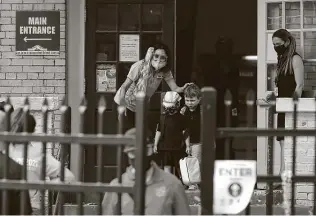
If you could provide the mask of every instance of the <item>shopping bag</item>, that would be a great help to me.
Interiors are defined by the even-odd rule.
[[[200,170],[200,166],[199,162],[197,158],[192,156],[189,156],[182,159],[180,159],[179,163],[180,167],[180,171],[182,180],[183,183],[188,186],[192,185],[199,184],[201,180]]]

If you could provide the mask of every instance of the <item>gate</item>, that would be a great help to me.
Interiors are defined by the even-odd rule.
[[[293,140],[293,150],[292,159],[293,163],[291,171],[292,173],[288,183],[291,185],[291,193],[289,210],[288,214],[295,215],[295,184],[301,182],[314,183],[314,196],[316,193],[316,186],[315,188],[316,179],[316,175],[296,175],[296,147],[297,136],[309,136],[316,137],[316,129],[298,129],[297,123],[298,115],[298,97],[294,93],[293,100],[293,129],[273,129],[273,114],[276,107],[276,99],[274,96],[269,104],[257,104],[255,100],[255,94],[253,91],[249,91],[246,98],[247,108],[247,127],[243,128],[233,128],[229,126],[231,109],[231,103],[232,99],[230,93],[226,92],[225,98],[226,116],[226,123],[227,127],[223,128],[216,128],[216,100],[217,94],[214,88],[207,87],[202,89],[202,130],[201,128],[202,148],[201,187],[201,202],[202,208],[201,213],[204,215],[210,215],[214,214],[213,207],[213,196],[209,196],[213,193],[213,179],[215,156],[214,146],[209,143],[215,143],[216,138],[226,138],[225,147],[226,151],[224,155],[229,156],[229,139],[233,137],[255,137],[264,136],[269,137],[268,142],[268,162],[267,171],[268,175],[262,176],[257,176],[257,183],[268,183],[267,192],[266,215],[273,215],[273,194],[272,183],[281,183],[282,181],[280,176],[273,175],[273,137],[278,136],[290,136]],[[261,129],[252,127],[255,105],[266,106],[269,110],[270,116],[269,129]],[[250,205],[246,209],[246,214],[251,215]],[[313,208],[313,215],[316,215],[316,207]],[[314,166],[314,173],[316,173],[316,166]],[[316,205],[316,201],[314,197],[314,206]],[[248,151],[250,155],[252,153]]]
[[[63,103],[60,108],[61,113],[62,125],[61,134],[47,134],[48,104],[46,98],[43,102],[42,108],[43,124],[43,134],[16,133],[10,132],[10,109],[11,107],[9,98],[5,107],[5,120],[6,128],[5,132],[0,132],[0,140],[5,142],[5,152],[9,152],[9,144],[13,141],[24,145],[24,159],[23,164],[27,164],[27,151],[29,142],[33,141],[42,142],[43,167],[41,171],[41,181],[27,181],[27,166],[23,165],[22,176],[21,180],[16,180],[8,179],[9,167],[9,157],[7,153],[5,155],[3,179],[0,180],[0,188],[2,192],[1,214],[8,215],[8,192],[12,190],[21,190],[21,215],[26,214],[26,201],[27,197],[25,195],[29,189],[33,189],[40,190],[43,198],[41,200],[41,214],[45,215],[45,190],[50,190],[58,191],[58,197],[60,205],[59,214],[64,215],[64,192],[75,192],[77,195],[78,215],[84,215],[83,202],[83,192],[93,193],[100,193],[100,199],[98,205],[98,213],[102,215],[102,209],[101,204],[104,192],[111,192],[118,193],[118,202],[117,213],[121,215],[121,209],[120,194],[125,193],[134,193],[134,188],[120,185],[116,186],[102,183],[102,151],[104,145],[112,145],[117,146],[119,167],[117,173],[118,182],[122,183],[122,158],[123,146],[128,145],[137,145],[135,167],[136,171],[135,186],[137,189],[134,195],[134,213],[137,215],[144,215],[145,169],[143,162],[145,155],[145,146],[146,136],[145,131],[147,107],[144,94],[139,94],[137,98],[137,102],[136,106],[138,111],[136,117],[136,126],[137,128],[136,137],[122,136],[122,125],[119,126],[119,134],[109,135],[102,134],[104,122],[99,120],[98,127],[98,135],[87,134],[83,134],[85,112],[87,107],[84,100],[79,109],[81,117],[81,133],[77,134],[67,134],[66,122],[68,117],[70,107]],[[82,145],[98,145],[98,169],[97,176],[98,182],[94,183],[86,183],[79,179],[75,182],[70,184],[64,184],[65,150],[65,146],[71,144],[80,145],[82,150]],[[46,177],[46,166],[47,142],[61,143],[60,157],[61,161],[61,170],[60,183],[45,181]],[[101,98],[98,110],[99,119],[103,119],[103,116],[106,109],[105,100]],[[26,98],[23,110],[23,115],[25,116],[30,113],[28,99]],[[24,131],[27,131],[28,123],[27,118],[24,118]],[[80,171],[83,167],[83,161],[81,157],[78,161]],[[50,202],[48,207],[49,211],[48,214],[52,214],[52,203]]]
[[[5,106],[5,115],[6,131],[0,133],[0,140],[4,141],[5,147],[5,152],[9,151],[9,143],[16,142],[24,144],[24,149],[27,150],[29,141],[42,142],[43,147],[42,151],[43,155],[43,168],[41,174],[41,180],[37,181],[27,181],[27,166],[23,166],[22,176],[22,180],[16,180],[8,179],[8,174],[10,170],[8,166],[9,158],[7,154],[4,163],[4,177],[0,182],[0,188],[2,191],[2,214],[8,214],[8,190],[21,190],[23,195],[30,189],[35,189],[40,190],[44,198],[45,190],[54,190],[59,192],[60,203],[64,203],[64,192],[73,192],[77,193],[78,215],[84,214],[83,203],[83,192],[92,192],[99,193],[100,197],[98,205],[98,214],[102,215],[102,209],[101,205],[103,193],[108,192],[118,193],[118,214],[121,214],[121,208],[120,203],[122,193],[134,193],[134,213],[138,215],[144,215],[145,191],[145,169],[143,162],[145,155],[147,102],[146,104],[144,94],[139,94],[137,98],[137,113],[136,122],[137,132],[136,137],[128,137],[122,135],[122,124],[118,129],[118,134],[112,135],[106,135],[102,134],[104,124],[102,120],[98,124],[98,129],[99,133],[97,135],[78,133],[80,134],[67,134],[66,124],[62,124],[62,133],[57,135],[47,134],[48,105],[46,100],[43,101],[42,111],[44,127],[42,134],[16,133],[10,132],[10,101],[8,100]],[[227,138],[226,147],[230,145],[229,138],[236,137],[249,137],[266,136],[270,137],[279,136],[289,136],[293,137],[293,149],[296,149],[296,136],[309,136],[316,137],[316,130],[312,129],[297,129],[297,116],[298,98],[294,95],[293,100],[294,112],[293,129],[259,129],[251,127],[253,119],[253,113],[256,105],[254,92],[248,92],[247,99],[248,127],[242,128],[233,128],[229,127],[231,107],[231,97],[229,93],[226,94],[225,102],[227,115],[227,127],[223,128],[216,128],[216,90],[210,87],[202,88],[202,129],[201,133],[202,143],[201,194],[202,215],[213,215],[213,179],[215,156],[215,152],[213,144],[216,137]],[[98,169],[97,176],[98,182],[94,183],[85,183],[80,179],[76,182],[69,184],[64,184],[65,146],[71,144],[81,145],[98,145],[98,151],[97,159],[98,163]],[[136,173],[135,186],[138,190],[133,190],[133,188],[120,185],[116,186],[102,183],[102,149],[104,145],[113,145],[117,147],[119,167],[117,171],[118,182],[122,183],[122,149],[124,145],[137,145],[136,156]],[[61,144],[61,182],[59,183],[45,181],[45,168],[47,149],[47,142],[56,142]],[[257,176],[257,182],[264,182],[268,184],[267,210],[266,215],[272,215],[273,200],[272,189],[273,182],[282,182],[281,177],[273,175],[273,143],[270,138],[268,152],[269,161],[268,168],[268,175],[264,176]],[[315,175],[296,175],[296,166],[293,162],[292,171],[293,175],[290,182],[292,191],[291,198],[290,214],[295,215],[295,209],[294,205],[295,195],[295,183],[300,182],[310,182],[315,184],[316,180]],[[62,104],[60,108],[62,118],[62,122],[66,122],[68,112],[70,108],[66,104]],[[106,109],[105,101],[101,99],[99,104],[98,111],[99,119],[103,119],[103,116]],[[86,107],[85,100],[79,108],[81,116],[81,132],[83,132],[84,118]],[[26,99],[23,109],[24,117],[30,112],[28,100]],[[26,204],[25,196],[21,196],[21,209],[23,214]],[[45,199],[41,199],[41,214],[45,214]],[[270,110],[275,109],[275,98],[271,102]],[[292,160],[296,162],[296,151],[293,151]],[[24,159],[23,164],[27,164],[27,153],[24,153]],[[27,131],[28,120],[25,117],[25,126],[24,131]],[[79,158],[78,162],[82,171],[83,162]],[[60,214],[64,214],[64,206],[61,204]],[[249,205],[246,210],[246,214],[251,214]],[[225,154],[229,156],[228,147]],[[316,194],[316,187],[314,187],[314,194]],[[313,214],[316,214],[314,207]]]

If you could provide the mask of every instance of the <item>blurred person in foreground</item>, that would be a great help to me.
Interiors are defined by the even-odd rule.
[[[5,214],[3,211],[4,206],[3,205],[3,190],[1,190],[0,199],[0,214],[3,215],[17,215],[21,214],[30,215],[32,214],[32,210],[29,193],[25,194],[26,204],[24,209],[21,209],[21,198],[22,194],[20,190],[8,190],[7,201],[7,211]],[[22,180],[22,173],[23,167],[18,163],[9,157],[8,170],[8,174],[7,178],[11,180]],[[6,160],[5,144],[1,141],[0,144],[0,179],[4,179],[5,160]],[[5,120],[5,114],[4,110],[0,110],[0,131],[2,132],[4,131],[6,127]]]
[[[41,180],[42,165],[43,161],[42,145],[37,144],[33,144],[28,146],[27,171],[27,179],[32,181]],[[61,174],[61,163],[51,155],[51,153],[47,151],[46,158],[46,180],[59,182]],[[20,133],[24,131],[25,124],[23,111],[20,107],[11,113],[11,131],[16,133]],[[13,143],[10,146],[10,152],[9,156],[19,164],[23,165],[24,159],[24,145],[21,143]],[[30,190],[31,203],[33,210],[33,214],[40,215],[41,197],[40,190]],[[27,133],[34,133],[36,125],[36,122],[32,114],[27,115],[28,124]],[[73,173],[65,167],[65,171],[64,180],[66,184],[75,180]]]
[[[153,145],[150,141],[150,139],[147,139],[147,155],[144,162],[147,171],[146,176],[145,213],[147,215],[190,215],[190,210],[186,194],[185,193],[184,188],[180,180],[175,176],[170,173],[164,171],[154,162]],[[135,154],[136,146],[126,146],[124,150],[128,157],[130,165],[122,176],[122,186],[134,186],[135,182]],[[103,213],[105,215],[115,215],[120,213],[117,210],[117,205],[118,197],[117,193],[110,192],[106,192],[102,203]],[[133,215],[134,211],[134,205],[133,194],[122,193],[122,215]],[[128,136],[136,136],[136,129],[132,128],[124,134]],[[118,179],[116,177],[109,185],[118,185]]]

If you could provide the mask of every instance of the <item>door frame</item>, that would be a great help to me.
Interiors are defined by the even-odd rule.
[[[96,52],[97,46],[96,42],[97,28],[97,20],[96,11],[99,3],[100,4],[164,4],[163,29],[161,30],[162,40],[166,45],[170,47],[171,55],[174,56],[176,52],[176,45],[175,41],[176,35],[176,26],[175,22],[169,25],[164,24],[164,20],[176,19],[176,0],[88,0],[86,3],[86,41],[85,46],[86,50],[85,61],[85,96],[87,100],[87,106],[85,122],[85,133],[96,133],[96,112],[99,95],[105,94],[97,92],[96,87],[96,78],[97,80],[96,71],[97,59]],[[119,47],[119,34],[127,34],[131,33],[140,35],[140,52],[142,49],[142,35],[149,31],[142,31],[142,29],[135,31],[121,31],[117,25],[116,34],[116,61],[117,73],[119,69],[118,66],[120,64],[119,57],[119,51],[117,47]],[[85,155],[84,164],[90,164],[87,166],[94,166],[94,161],[92,162],[91,158],[95,158],[95,147],[85,147]],[[173,68],[172,73],[176,74],[175,58],[171,58],[172,60],[171,67]],[[85,172],[92,172],[90,173],[85,173],[85,176],[96,175],[91,171],[95,169],[85,169]],[[162,91],[165,91],[168,87],[164,83],[162,86]],[[116,112],[115,106],[110,112]],[[117,10],[117,21],[119,18],[119,14]],[[166,9],[173,10],[168,13]],[[118,80],[115,84],[119,85]],[[158,34],[160,31],[154,31]],[[142,53],[141,53],[140,59],[142,59]],[[110,95],[111,93],[104,93]],[[104,31],[105,34],[108,31]],[[141,22],[142,19],[138,20]],[[119,86],[116,87],[118,90]]]

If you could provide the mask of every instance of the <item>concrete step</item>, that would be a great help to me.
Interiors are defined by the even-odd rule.
[[[264,205],[266,204],[267,192],[266,190],[255,190],[253,196],[251,200],[251,205]],[[186,192],[189,202],[190,205],[199,205],[200,203],[200,191],[198,190],[187,190]],[[273,193],[273,205],[278,205],[282,204],[283,200],[283,191],[281,190],[274,190]]]
[[[251,210],[252,214],[265,214],[266,202],[267,194],[266,190],[255,190],[253,196],[251,200]],[[191,210],[191,215],[197,215],[200,210],[200,190],[187,190],[186,192]],[[280,212],[277,214],[283,214],[282,204],[283,200],[283,190],[273,190],[273,206],[274,212]],[[85,215],[96,215],[98,210],[95,200],[97,200],[97,194],[94,195],[90,202],[91,204],[84,204],[84,211]],[[69,204],[65,204],[65,215],[77,215],[77,205]],[[297,207],[299,208],[298,212],[302,212],[308,214],[309,207]]]
[[[253,215],[266,215],[266,206],[264,205],[252,205],[250,209],[250,214]],[[300,206],[296,206],[295,209],[296,210],[295,214],[298,215],[312,215],[311,209],[310,207]],[[97,215],[97,206],[95,205],[84,205],[84,215]],[[65,205],[65,215],[78,215],[77,210],[77,205]],[[273,206],[273,215],[284,215],[284,210],[282,206]],[[192,205],[190,206],[191,210],[191,215],[199,215],[200,209],[199,211],[200,206],[198,205]],[[245,214],[244,210],[243,212],[239,213],[239,215],[245,215]]]
[[[64,213],[64,215],[78,215],[79,213],[77,212],[78,207],[77,205],[69,204],[65,204]],[[98,209],[97,205],[84,205],[84,215],[98,215]],[[200,205],[191,205],[190,207],[191,211],[191,215],[198,215],[199,211]]]

